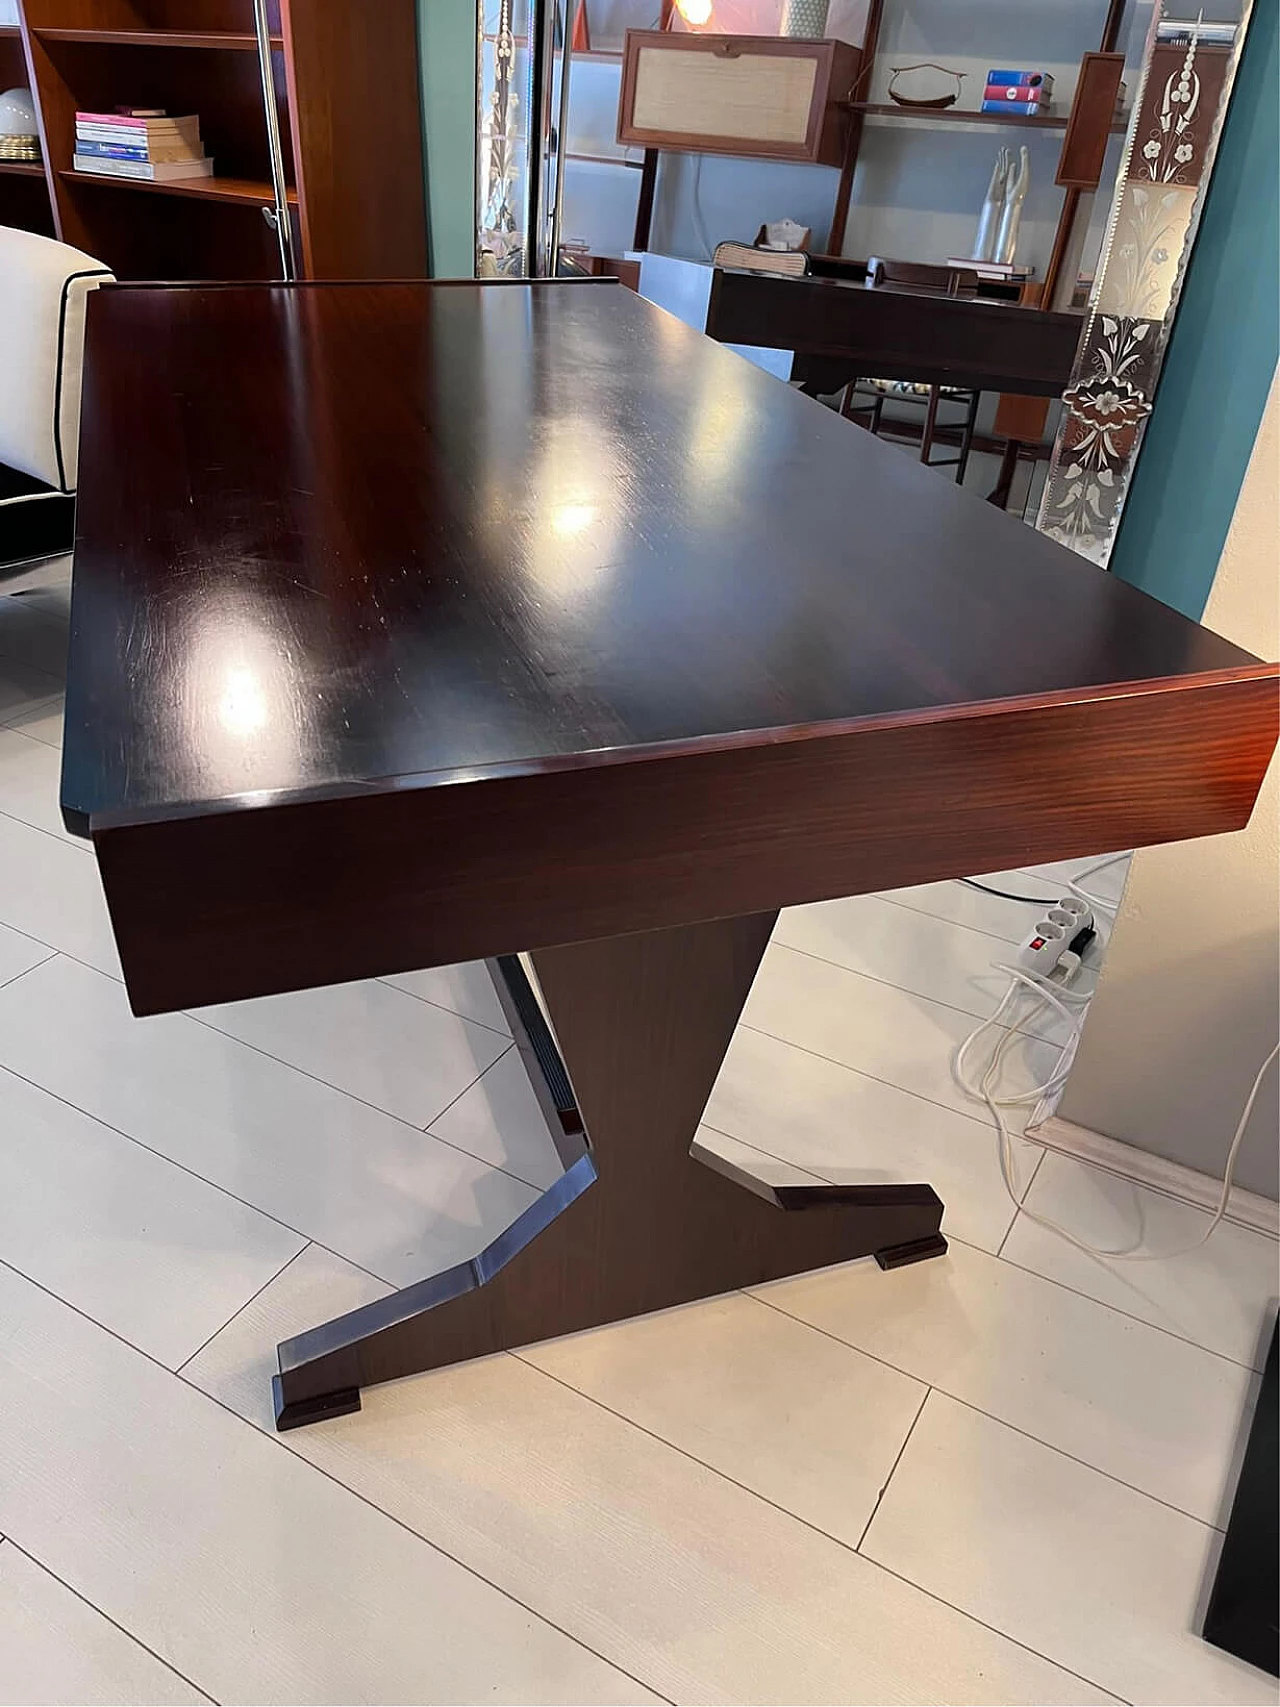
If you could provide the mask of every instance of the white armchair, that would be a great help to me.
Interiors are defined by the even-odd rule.
[[[108,268],[77,249],[22,230],[0,226],[0,588],[19,564],[69,551],[73,540],[85,312],[89,293],[114,277]]]

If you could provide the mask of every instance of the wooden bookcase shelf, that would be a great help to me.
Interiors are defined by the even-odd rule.
[[[38,178],[43,180],[45,175],[43,165],[35,162],[11,161],[0,160],[0,174],[6,174]]]
[[[225,177],[208,177],[154,182],[109,174],[89,173],[74,169],[62,169],[58,175],[64,179],[111,188],[216,201],[260,207],[273,205],[274,199],[271,185],[265,181]],[[286,195],[290,205],[298,205],[297,191],[291,187]]]
[[[103,29],[60,27],[40,27],[34,33],[42,40],[133,46],[166,46],[186,48],[257,52],[257,42],[254,34],[228,31],[150,30],[137,28]],[[272,48],[282,49],[285,43],[282,36],[272,36]]]
[[[19,0],[20,26],[0,29],[0,88],[32,82],[48,166],[0,165],[0,221],[51,234],[99,259],[122,279],[261,279],[279,276],[277,241],[262,212],[274,205],[252,0]],[[428,263],[415,0],[376,0],[376,27],[370,26],[370,0],[268,0],[273,72],[300,276],[337,279],[423,277]],[[76,110],[107,111],[125,103],[196,115],[216,175],[154,182],[74,169]]]

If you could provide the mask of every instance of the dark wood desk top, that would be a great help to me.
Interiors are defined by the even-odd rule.
[[[433,784],[495,765],[576,763],[600,751],[769,737],[765,732],[1245,666],[1247,655],[1095,569],[609,283],[574,285],[123,290],[96,297],[90,323],[68,731],[67,805],[90,815],[407,779]]]
[[[111,289],[90,303],[62,804],[71,824],[94,831],[123,952],[131,885],[145,891],[174,959],[157,972],[167,946],[125,965],[142,1007],[208,1000],[882,885],[888,860],[901,880],[1228,826],[1247,812],[1268,735],[1258,661],[921,467],[610,282]],[[315,851],[344,847],[343,879],[385,894],[387,912],[361,951],[340,966],[284,954],[285,913],[296,903],[290,954],[317,936],[316,907],[338,907],[341,884]],[[1182,765],[1203,768],[1208,711],[1192,742],[1168,689],[1202,689],[1237,730],[1222,778],[1190,808]],[[1082,751],[1074,798],[1036,741],[1123,737],[1129,764]],[[232,956],[242,902],[273,908],[261,967]],[[438,877],[426,948],[391,905],[401,877],[423,906]],[[787,871],[771,870],[746,823],[754,812],[786,847]],[[1010,829],[1033,795],[1060,794],[1056,819]],[[912,813],[948,828],[944,846],[908,827]],[[516,857],[546,858],[544,897]],[[209,939],[183,943],[176,912]]]

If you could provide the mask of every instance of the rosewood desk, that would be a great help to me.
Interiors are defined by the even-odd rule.
[[[275,1392],[281,1428],[357,1408],[362,1385],[874,1252],[885,1267],[941,1252],[941,1203],[926,1183],[771,1189],[690,1152],[690,1142],[780,906],[1112,848],[1229,831],[1247,822],[1275,737],[1277,672],[942,480],[609,281],[108,288],[90,302],[62,798],[67,824],[93,838],[133,1010],[145,1014],[487,957],[566,1171],[556,1184],[475,1260],[282,1344]]]

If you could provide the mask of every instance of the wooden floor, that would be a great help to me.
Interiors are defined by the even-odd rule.
[[[1275,1702],[1275,1684],[1193,1635],[1214,1565],[1277,1271],[1274,1242],[1228,1224],[1195,1256],[1145,1266],[1095,1263],[1013,1214],[999,1182],[992,1132],[949,1079],[948,1054],[1004,988],[992,966],[1023,933],[1029,910],[953,884],[796,910],[783,916],[708,1110],[701,1140],[770,1178],[929,1179],[947,1203],[948,1258],[885,1274],[868,1261],[367,1392],[361,1415],[280,1437],[271,1432],[269,1378],[275,1341],[468,1254],[529,1202],[555,1171],[485,979],[466,967],[152,1020],[130,1019],[91,854],[62,834],[56,808],[66,593],[60,588],[0,601],[0,1702]],[[1140,1226],[1153,1249],[1188,1243],[1202,1213],[1020,1142],[1031,1205],[1105,1244]],[[1041,1073],[1053,1058],[1053,1028],[1027,1023],[1011,1050],[1014,1073]],[[1063,872],[1002,873],[1005,886],[1053,897]]]

